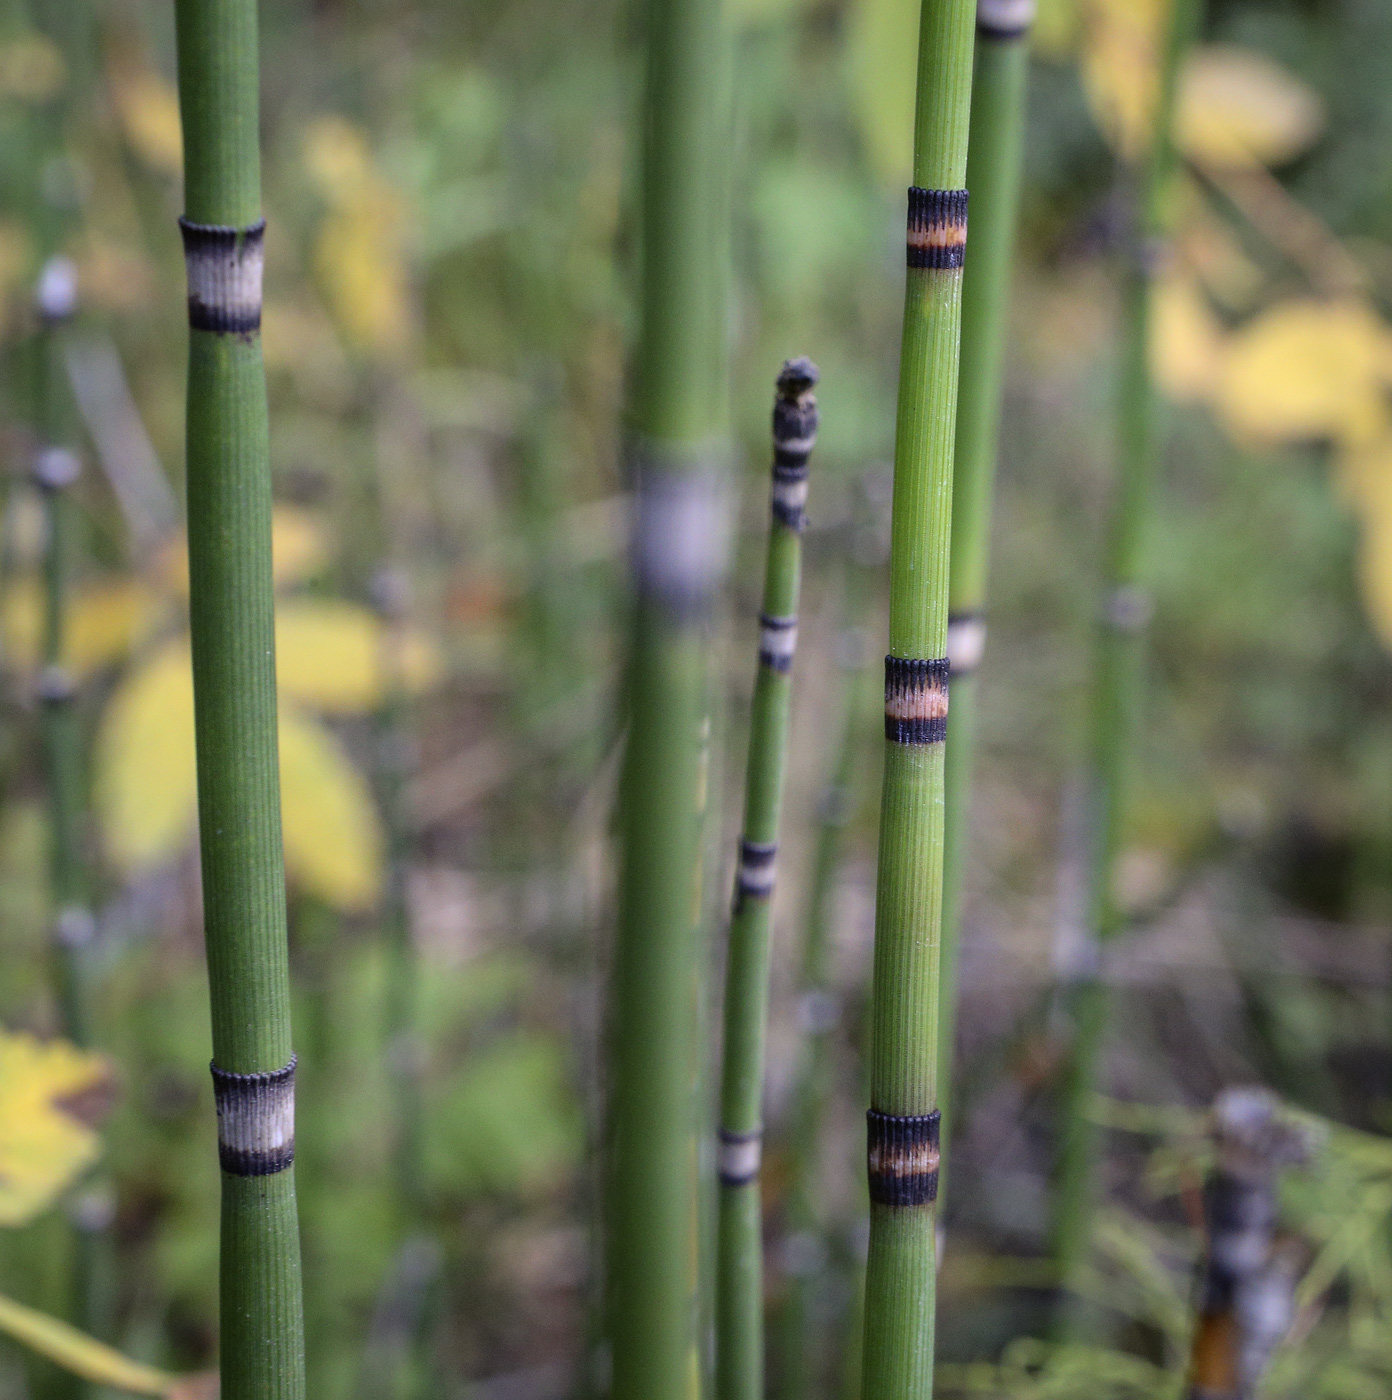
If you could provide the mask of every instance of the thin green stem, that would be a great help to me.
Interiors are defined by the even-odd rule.
[[[946,1175],[957,998],[957,971],[962,893],[977,723],[975,671],[986,641],[985,610],[992,500],[997,460],[1007,310],[1019,196],[1028,69],[1028,30],[1033,18],[1033,1],[978,0],[967,183],[971,196],[971,243],[963,277],[961,363],[953,485],[948,636],[952,736],[946,752],[946,800],[939,1048],[943,1106],[941,1149]]]
[[[752,707],[744,815],[730,931],[725,991],[718,1177],[720,1182],[716,1290],[716,1393],[719,1400],[762,1400],[764,1387],[762,1218],[760,1184],[765,1037],[768,1005],[770,918],[787,752],[801,569],[801,543],[809,457],[817,434],[816,367],[803,358],[786,363],[779,377],[773,419],[772,515],[767,548],[758,666]]]
[[[883,780],[872,999],[871,1092],[867,1153],[872,1215],[866,1273],[863,1393],[878,1400],[925,1400],[933,1391],[936,1190],[938,1167],[938,1023],[947,678],[948,563],[963,260],[967,230],[966,166],[975,8],[971,0],[925,0],[920,23],[914,186],[909,195],[906,292],[896,440],[890,570],[889,656],[886,660],[886,748]]]
[[[722,574],[720,482],[725,454],[726,224],[723,182],[728,142],[725,43],[718,0],[651,0],[648,11],[648,66],[644,124],[641,323],[632,411],[636,504],[632,547],[635,591],[626,693],[628,734],[621,794],[620,892],[611,1007],[606,1297],[614,1400],[683,1396],[699,1376],[696,1157],[699,980],[696,956],[702,816],[701,753],[707,682],[709,614]]]
[[[1170,228],[1176,155],[1172,135],[1180,66],[1201,25],[1204,0],[1171,0],[1162,54],[1151,148],[1141,185],[1136,231],[1125,278],[1118,411],[1118,475],[1105,564],[1104,597],[1096,637],[1092,686],[1092,727],[1087,780],[1087,899],[1082,958],[1064,973],[1061,1000],[1072,1027],[1072,1045],[1061,1088],[1060,1133],[1054,1197],[1054,1249],[1063,1279],[1071,1276],[1085,1254],[1092,1212],[1092,1170],[1096,1138],[1086,1113],[1106,1024],[1106,992],[1098,967],[1101,945],[1122,931],[1124,920],[1114,896],[1116,860],[1121,842],[1130,766],[1137,738],[1144,679],[1144,633],[1151,606],[1144,588],[1146,534],[1151,513],[1158,456],[1155,395],[1148,363],[1152,283]],[[1060,1325],[1069,1330],[1071,1308],[1063,1306]]]
[[[293,1165],[294,1071],[278,774],[268,415],[260,337],[262,234],[260,215],[258,38],[255,0],[178,0],[176,7],[180,96],[185,150],[185,240],[190,318],[187,430],[187,489],[201,857],[222,1177],[221,1360],[223,1400],[303,1400],[305,1392],[300,1250]]]

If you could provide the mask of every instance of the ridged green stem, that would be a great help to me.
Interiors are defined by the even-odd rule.
[[[1158,456],[1155,395],[1149,369],[1151,287],[1169,236],[1176,155],[1172,135],[1181,62],[1201,26],[1204,0],[1171,0],[1160,64],[1158,94],[1150,152],[1140,188],[1136,229],[1123,289],[1118,414],[1118,472],[1105,565],[1104,592],[1094,652],[1091,731],[1087,778],[1087,893],[1084,955],[1078,967],[1066,970],[1060,994],[1071,1024],[1072,1044],[1061,1087],[1060,1136],[1055,1185],[1053,1232],[1055,1254],[1064,1280],[1071,1277],[1085,1253],[1090,1226],[1094,1139],[1087,1113],[1106,1021],[1106,992],[1097,967],[1100,945],[1120,933],[1124,921],[1114,896],[1116,858],[1120,848],[1130,764],[1136,741],[1143,690],[1144,632],[1151,604],[1144,590],[1145,538],[1151,512]],[[1063,1330],[1073,1309],[1063,1305]]]
[[[729,940],[724,1003],[716,1295],[716,1394],[719,1400],[764,1400],[762,1219],[759,1162],[769,979],[770,916],[788,742],[793,654],[800,589],[802,504],[790,507],[782,500],[792,491],[805,496],[807,459],[815,426],[814,369],[805,360],[784,366],[775,413],[773,505],[766,559],[758,666],[752,705],[743,827]],[[781,482],[789,454],[784,446],[790,431],[798,444],[795,484]]]
[[[1008,300],[1018,210],[1028,69],[1028,15],[1007,30],[994,27],[989,21],[1000,5],[979,5],[967,171],[971,233],[963,280],[960,376],[953,484],[951,554],[949,582],[950,738],[946,753],[946,809],[939,1035],[943,1110],[941,1152],[946,1176],[957,999],[957,971],[963,882],[977,722],[975,668],[985,637],[985,611],[993,489],[996,469]]]
[[[910,251],[901,357],[891,539],[889,633],[891,658],[945,668],[951,490],[956,413],[962,272],[945,254],[965,240],[965,211],[955,197],[926,199],[916,228],[932,237],[915,244],[915,195],[910,196]],[[920,1121],[938,1110],[938,1019],[944,801],[944,746],[939,731],[926,726],[908,740],[891,738],[887,707],[872,997],[871,1106],[875,1113]],[[933,1381],[936,1207],[931,1197],[897,1205],[876,1200],[874,1172],[866,1275],[863,1393],[877,1400],[927,1400]],[[961,192],[966,171],[975,7],[971,0],[925,0],[921,11],[914,178],[919,191]],[[922,671],[930,680],[912,691],[906,714],[929,715],[936,704],[935,671]],[[921,1154],[905,1174],[921,1187],[929,1182],[928,1157]]]
[[[722,177],[728,148],[725,46],[718,0],[649,0],[644,130],[641,319],[631,417],[638,491],[633,547],[636,589],[627,676],[627,743],[620,801],[620,894],[612,986],[606,1286],[614,1400],[677,1400],[698,1385],[696,1129],[699,876],[701,817],[700,769],[709,643],[707,618],[721,574],[716,483],[722,473],[725,445],[725,202]]]
[[[84,949],[91,932],[84,829],[86,808],[82,727],[74,679],[65,664],[67,616],[77,520],[64,460],[76,467],[76,458],[57,447],[62,431],[56,384],[57,324],[46,316],[36,337],[39,440],[36,466],[45,504],[44,598],[41,690],[43,747],[50,827],[50,887],[54,942],[53,949],[63,1033],[80,1046],[91,1044],[91,1025],[85,985]]]
[[[204,911],[215,1065],[237,1076],[281,1070],[291,1059],[290,993],[278,776],[268,416],[257,298],[256,325],[189,331],[187,483],[191,615]],[[223,1400],[303,1400],[305,1392],[300,1252],[293,1165],[258,1177],[222,1172],[221,1357]],[[260,220],[258,37],[255,0],[176,0],[179,88],[184,137],[186,218],[193,224],[246,231]]]

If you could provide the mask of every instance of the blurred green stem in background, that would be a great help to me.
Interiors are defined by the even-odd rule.
[[[189,286],[187,492],[200,839],[222,1182],[221,1293],[221,1393],[224,1400],[304,1400],[305,1386],[300,1251],[293,1164],[293,1057],[278,773],[268,414],[260,335],[262,245],[257,14],[255,0],[178,0],[176,8],[179,90],[184,145],[186,218],[182,221]]]
[[[1166,25],[1150,150],[1138,192],[1136,220],[1123,289],[1117,441],[1118,466],[1094,656],[1090,750],[1086,780],[1086,905],[1081,936],[1059,961],[1060,1002],[1066,1013],[1070,1043],[1062,1080],[1052,1228],[1054,1253],[1065,1284],[1084,1260],[1091,1222],[1095,1133],[1086,1110],[1094,1092],[1106,1018],[1106,991],[1100,963],[1104,944],[1122,930],[1124,919],[1115,899],[1116,864],[1125,814],[1126,789],[1138,734],[1143,690],[1144,636],[1152,605],[1145,587],[1145,548],[1159,452],[1155,393],[1149,366],[1152,283],[1165,255],[1172,219],[1177,161],[1173,132],[1179,72],[1202,23],[1203,0],[1171,0]],[[1075,1309],[1063,1294],[1057,1326],[1065,1334],[1075,1330]]]
[[[716,1393],[719,1400],[762,1400],[764,1395],[763,1274],[761,1187],[762,1113],[769,978],[770,930],[791,704],[791,674],[796,648],[808,463],[817,431],[816,368],[806,359],[787,362],[779,376],[773,418],[774,452],[771,509],[746,779],[744,823],[740,842],[727,958],[718,1157],[719,1197],[716,1297]]]
[[[697,1019],[700,982],[696,957],[702,820],[701,748],[707,696],[710,615],[723,573],[723,495],[728,399],[726,368],[728,88],[726,42],[718,0],[650,0],[643,155],[641,315],[630,420],[635,496],[632,557],[635,588],[626,693],[627,744],[620,796],[620,889],[611,1003],[606,1299],[614,1400],[670,1400],[693,1393],[701,1371],[697,1330]]]
[[[997,461],[1005,337],[1019,199],[1028,72],[1028,36],[1035,9],[1033,0],[978,0],[967,181],[971,197],[971,240],[963,277],[961,360],[953,484],[947,651],[950,669],[951,740],[946,750],[946,805],[939,1021],[943,1176],[948,1162],[962,893],[976,734],[976,670],[987,638],[985,613],[993,491]]]
[[[924,0],[920,22],[913,175],[908,204],[907,270],[896,440],[890,564],[889,655],[886,660],[885,761],[881,816],[872,995],[871,1084],[867,1163],[871,1203],[869,1249],[866,1268],[863,1393],[877,1400],[924,1400],[933,1393],[938,1097],[939,940],[941,923],[949,540],[963,261],[967,232],[966,168],[975,12],[973,0]]]
[[[787,1288],[776,1320],[776,1393],[785,1400],[802,1400],[818,1392],[845,1329],[844,1320],[831,1338],[818,1325],[822,1294],[828,1285],[830,1224],[820,1199],[818,1175],[828,1101],[832,1090],[834,1035],[844,1011],[835,988],[833,966],[833,907],[838,874],[846,854],[847,830],[861,808],[868,783],[864,772],[872,709],[880,694],[880,666],[870,664],[874,650],[867,627],[885,563],[882,528],[865,478],[859,485],[855,513],[844,531],[840,630],[836,639],[837,689],[830,775],[819,800],[817,830],[798,971],[798,1024],[805,1043],[792,1097],[788,1143],[790,1167],[782,1270]],[[859,1314],[848,1332],[858,1348]]]

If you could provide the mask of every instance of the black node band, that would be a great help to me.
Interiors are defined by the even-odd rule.
[[[942,742],[946,736],[948,705],[949,662],[946,658],[919,659],[887,656],[885,662],[885,736],[890,742],[915,745]]]
[[[265,218],[243,228],[199,224],[181,217],[179,221],[188,273],[188,316],[190,328],[214,333],[250,335],[260,330],[262,313],[262,273]]]
[[[933,1202],[937,1195],[940,1156],[939,1145],[940,1113],[936,1110],[926,1115],[898,1116],[872,1110],[867,1112],[867,1163],[870,1199],[875,1204],[896,1207],[925,1205]]]
[[[960,269],[964,263],[967,229],[968,194],[966,190],[930,190],[911,186],[908,193],[907,241],[907,266],[917,269],[943,270]]]
[[[218,1122],[219,1163],[224,1171],[232,1175],[251,1177],[275,1174],[288,1168],[294,1161],[294,1079],[298,1056],[292,1056],[290,1062],[279,1070],[246,1074],[232,1073],[211,1063]]]

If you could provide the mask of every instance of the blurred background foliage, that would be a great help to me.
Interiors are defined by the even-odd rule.
[[[635,122],[640,14],[604,0],[293,0],[263,7],[267,362],[272,406],[282,758],[301,1083],[299,1147],[313,1394],[566,1396],[603,1380],[593,1355],[596,1159],[626,507],[621,403],[633,320]],[[1271,1394],[1382,1395],[1389,1368],[1389,956],[1392,917],[1392,348],[1392,11],[1378,0],[1211,0],[1204,37],[1182,80],[1176,244],[1162,271],[1154,350],[1169,443],[1151,557],[1156,599],[1150,703],[1120,892],[1135,925],[1106,968],[1120,1005],[1106,1055],[1109,1094],[1199,1112],[1223,1084],[1257,1079],[1338,1126],[1288,1195],[1307,1320],[1272,1373]],[[74,1218],[96,1211],[116,1240],[109,1341],[158,1366],[199,1371],[215,1356],[216,1181],[194,835],[194,775],[180,512],[184,353],[179,132],[170,6],[142,0],[5,0],[0,6],[0,445],[7,471],[0,559],[0,1024],[0,1290],[61,1315]],[[1197,1132],[1183,1114],[1139,1135],[1110,1122],[1095,1269],[1106,1333],[1082,1352],[1039,1343],[1055,1041],[1046,992],[1079,918],[1078,768],[1100,543],[1111,477],[1117,278],[1132,193],[1125,163],[1145,142],[1164,0],[1041,0],[1031,80],[1024,220],[1014,298],[963,974],[962,1050],[941,1319],[945,1385],[1017,1397],[1177,1395],[1188,1343],[1198,1234],[1181,1185]],[[882,477],[892,444],[916,0],[731,0],[736,66],[733,339],[740,531],[713,695],[712,960],[734,831],[733,783],[752,671],[769,386],[782,358],[805,352],[823,369],[784,873],[779,892],[769,1119],[776,1133],[766,1190],[772,1316],[810,1279],[817,1340],[806,1368],[775,1344],[776,1385],[839,1394],[849,1357],[862,1202],[857,1164],[878,742],[857,669],[881,647]],[[70,440],[83,451],[81,566],[69,643],[89,746],[97,1034],[115,1101],[100,1138],[51,1107],[54,1075],[88,1073],[42,1043],[56,1028],[34,682],[40,622],[41,507],[29,479],[34,285],[54,252],[74,261],[82,309],[61,343]],[[839,824],[830,923],[839,1014],[814,1016],[796,993],[818,821]],[[810,1032],[828,1038],[831,1102],[815,1156],[816,1229],[789,1223],[796,1148],[785,1131]],[[420,1088],[420,1210],[414,1218],[391,1187],[404,1076]],[[391,1021],[392,921],[402,916],[422,973],[415,1032]],[[57,1395],[55,1375],[0,1352],[0,1397]],[[839,712],[849,704],[852,788],[826,803]],[[42,1172],[11,1175],[12,1139],[33,1129]]]

